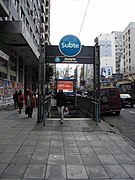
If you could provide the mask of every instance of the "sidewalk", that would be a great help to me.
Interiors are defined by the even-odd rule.
[[[102,180],[118,180],[135,179],[135,149],[115,130],[104,122],[102,121],[97,127],[95,122],[87,118],[69,119],[65,119],[64,124],[61,125],[57,119],[47,119],[45,127],[42,123],[36,123],[37,119],[36,120],[37,115],[35,110],[32,120],[27,118],[23,110],[22,114],[18,114],[17,110],[0,110],[0,179],[32,180],[32,179],[41,180]]]

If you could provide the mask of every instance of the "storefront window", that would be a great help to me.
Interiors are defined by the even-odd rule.
[[[10,69],[16,72],[17,63],[17,59],[13,56],[11,54],[11,56]]]

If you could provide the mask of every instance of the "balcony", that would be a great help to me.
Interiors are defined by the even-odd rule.
[[[8,3],[7,5],[7,1],[4,2],[3,0],[0,0],[0,16],[3,17],[8,17],[9,15],[9,11],[7,7]]]
[[[1,21],[0,24],[0,35],[8,45],[17,51],[20,55],[21,57],[26,56],[25,61],[26,65],[38,66],[37,65],[39,57],[38,47],[35,45],[33,37],[31,36],[29,31],[28,31],[26,26],[20,21],[7,21],[5,22]]]

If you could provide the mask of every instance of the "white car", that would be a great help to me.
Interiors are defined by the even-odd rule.
[[[135,99],[129,94],[120,94],[121,102],[123,107],[127,105],[131,105],[129,106],[133,107],[135,103]]]

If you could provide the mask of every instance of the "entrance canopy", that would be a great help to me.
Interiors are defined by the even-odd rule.
[[[63,55],[60,51],[58,46],[50,45],[46,45],[46,55],[45,59],[46,63],[69,63],[86,64],[93,64],[94,62],[94,47],[92,46],[82,46],[81,52],[76,56],[72,57],[67,57]]]

